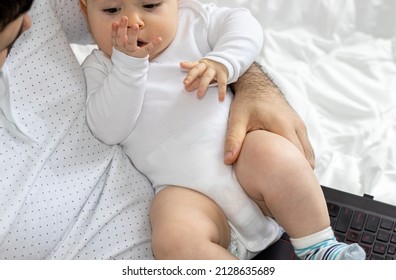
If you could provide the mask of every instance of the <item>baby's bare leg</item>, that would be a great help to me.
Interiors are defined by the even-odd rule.
[[[248,134],[243,145],[240,156],[236,165],[236,174],[241,184],[250,197],[254,199],[266,215],[272,215],[291,237],[291,242],[298,257],[304,259],[365,259],[365,251],[357,244],[346,244],[337,241],[331,228],[326,203],[320,186],[310,165],[301,152],[285,138],[265,131],[256,131]]]
[[[247,135],[238,160],[236,164],[236,172],[238,179],[245,190],[250,197],[255,200],[265,214],[269,216],[273,216],[291,237],[296,238],[303,237],[327,228],[330,224],[327,208],[321,188],[310,165],[305,158],[303,154],[286,139],[282,137],[272,133],[264,131],[254,131]]]
[[[159,192],[154,199],[150,214],[150,219],[152,227],[152,248],[156,259],[236,259],[227,249],[230,242],[230,228],[226,218],[222,210],[208,197],[200,193],[190,189],[172,186],[164,189]]]

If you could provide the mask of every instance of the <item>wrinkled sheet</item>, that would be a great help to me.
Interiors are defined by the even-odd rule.
[[[291,104],[306,122],[316,156],[316,173],[321,184],[360,195],[366,193],[381,201],[396,205],[396,45],[396,0],[238,0],[234,1],[220,0],[215,2],[221,5],[245,6],[249,8],[263,26],[265,40],[262,54],[258,60],[278,84]]]

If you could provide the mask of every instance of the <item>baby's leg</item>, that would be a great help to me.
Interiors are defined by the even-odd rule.
[[[311,167],[301,152],[285,138],[266,131],[254,131],[247,135],[235,168],[238,179],[246,192],[259,206],[265,215],[272,216],[285,230],[292,239],[295,249],[304,249],[330,239],[337,243],[334,238],[334,234],[331,229],[325,198],[314,173]],[[336,257],[347,258],[351,256],[337,254]],[[332,242],[324,245],[328,247],[334,246]],[[305,250],[299,257],[306,257]],[[358,248],[359,254],[364,252]]]
[[[275,217],[277,221],[291,237],[296,238],[303,237],[310,233],[316,232],[329,226],[330,222],[324,197],[319,184],[311,167],[300,151],[296,148],[286,139],[275,134],[264,131],[254,131],[247,135],[240,155],[236,164],[236,174],[240,183],[249,196],[254,199],[266,215]]]
[[[152,227],[152,245],[154,256],[158,259],[236,259],[227,249],[230,242],[230,227],[226,218],[222,210],[208,197],[196,191],[187,188],[173,187],[167,187],[159,192],[154,199],[150,214],[150,219]]]

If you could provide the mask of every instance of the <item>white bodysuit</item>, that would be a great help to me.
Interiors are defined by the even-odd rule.
[[[237,180],[232,166],[228,166],[223,163],[224,144],[229,110],[233,95],[229,90],[224,102],[218,102],[217,87],[210,87],[203,100],[198,100],[195,93],[189,93],[184,90],[183,80],[187,73],[180,68],[180,61],[196,61],[204,57],[223,63],[229,71],[229,83],[236,81],[249,67],[261,50],[262,38],[261,27],[246,9],[219,8],[212,5],[203,5],[195,1],[181,1],[179,5],[179,23],[176,36],[170,46],[157,57],[152,60],[130,57],[114,49],[111,60],[98,50],[93,51],[83,64],[83,69],[86,76],[88,89],[87,106],[87,121],[94,135],[107,144],[121,144],[137,169],[147,176],[157,191],[161,188],[170,185],[182,186],[194,189],[212,198],[224,211],[237,238],[251,252],[261,251],[273,242],[278,237],[281,230],[275,221],[263,215],[258,207],[244,192]]]

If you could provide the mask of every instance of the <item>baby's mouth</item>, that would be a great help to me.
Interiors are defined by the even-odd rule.
[[[146,46],[148,44],[146,42],[139,40],[137,42],[137,46],[141,48],[142,47]]]

